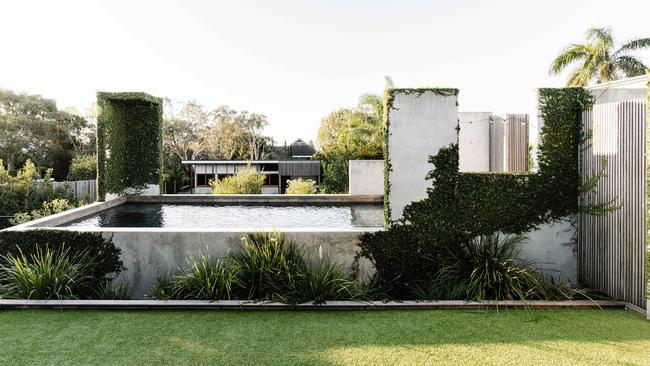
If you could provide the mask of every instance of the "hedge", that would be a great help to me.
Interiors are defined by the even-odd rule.
[[[98,200],[103,202],[106,193],[123,194],[127,189],[142,190],[149,184],[162,184],[163,145],[162,99],[143,93],[113,93],[97,92],[97,101],[99,112],[97,123],[97,152]]]

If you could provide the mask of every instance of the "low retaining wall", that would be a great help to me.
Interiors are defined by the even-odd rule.
[[[123,281],[129,284],[130,297],[134,299],[145,299],[158,277],[188,264],[188,256],[193,255],[209,254],[216,257],[224,257],[227,253],[239,250],[243,236],[254,229],[179,229],[131,228],[80,229],[75,227],[74,231],[98,232],[106,238],[111,238],[117,247],[121,249],[121,258],[126,268],[118,277],[118,282]],[[288,240],[292,240],[302,247],[307,258],[329,257],[344,268],[352,272],[352,266],[356,253],[359,249],[357,245],[359,234],[380,229],[359,229],[332,230],[312,229],[283,231]],[[361,261],[359,271],[359,279],[367,279],[373,270],[368,261]],[[56,228],[62,230],[74,230],[69,228]]]

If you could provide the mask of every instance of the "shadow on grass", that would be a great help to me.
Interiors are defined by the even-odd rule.
[[[291,312],[177,311],[24,310],[0,311],[0,364],[118,364],[123,365],[252,364],[444,364],[650,364],[650,322],[623,310],[519,310],[486,310],[295,311]]]

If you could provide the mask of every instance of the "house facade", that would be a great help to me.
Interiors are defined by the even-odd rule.
[[[285,193],[288,180],[301,178],[314,180],[320,185],[321,173],[320,161],[311,158],[317,152],[314,148],[300,139],[298,139],[288,147],[289,153],[289,160],[257,160],[253,161],[239,160],[184,160],[181,164],[190,166],[192,176],[191,193],[196,194],[206,194],[211,192],[210,180],[221,180],[249,167],[266,175],[266,180],[262,190],[262,194],[280,194]]]

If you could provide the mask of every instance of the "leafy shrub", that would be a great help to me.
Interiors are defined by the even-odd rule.
[[[121,270],[123,264],[119,257],[120,249],[115,246],[111,239],[104,238],[100,233],[80,232],[46,229],[18,231],[6,231],[0,232],[0,255],[6,256],[10,255],[17,256],[24,255],[28,257],[36,252],[39,247],[46,247],[57,255],[64,251],[74,258],[83,253],[94,262],[90,275],[93,288],[98,288],[107,281],[115,277]]]
[[[518,300],[541,299],[546,300],[570,297],[569,293],[559,286],[548,281],[543,274],[533,267],[532,263],[518,259],[522,243],[527,239],[520,235],[515,235],[500,237],[498,233],[478,237],[462,245],[462,252],[443,257],[441,268],[433,280],[423,292],[421,288],[416,291],[417,297],[428,299],[461,299],[484,300]]]
[[[0,258],[0,297],[24,299],[73,299],[86,296],[91,292],[93,282],[91,278],[92,268],[94,264],[92,259],[84,252],[71,256],[66,248],[57,252],[45,247],[37,247],[34,253],[25,256],[22,252],[18,255],[9,254]]]
[[[89,180],[96,179],[97,173],[97,159],[96,155],[78,155],[80,156],[75,156],[72,160],[68,176],[68,181]]]
[[[212,194],[260,194],[266,178],[265,174],[254,170],[249,166],[247,169],[241,170],[235,175],[224,178],[221,180],[211,180],[209,183],[212,189]]]
[[[318,153],[316,156],[321,162],[323,172],[321,186],[322,192],[329,193],[347,193],[349,189],[348,185],[349,183],[349,160],[359,158],[351,153],[343,152],[333,152],[328,154]]]
[[[59,213],[82,206],[86,203],[81,201],[75,204],[66,199],[55,199],[49,202],[43,202],[42,207],[36,210],[32,210],[30,213],[22,212],[16,213],[10,221],[11,225],[18,225],[33,220]]]
[[[0,160],[0,216],[12,216],[17,213],[22,212],[30,212],[41,208],[43,202],[48,202],[58,198],[72,200],[72,191],[67,187],[62,187],[56,188],[50,183],[51,169],[47,171],[42,181],[37,181],[40,177],[38,170],[34,164],[28,160],[15,176],[10,175]],[[4,219],[0,224],[0,229],[10,226],[9,220]]]
[[[286,194],[313,194],[317,193],[316,182],[310,179],[303,180],[301,177],[297,179],[289,180],[287,182]]]
[[[287,241],[283,233],[275,231],[271,232],[248,233],[243,239],[241,251],[233,255],[233,262],[238,265],[240,282],[243,297],[250,299],[278,300],[285,302],[295,302],[301,278],[307,270],[302,257],[303,253],[294,242]]]
[[[220,259],[215,259],[208,255],[203,255],[198,258],[192,257],[189,258],[190,268],[178,268],[178,274],[171,276],[165,276],[159,279],[152,292],[154,298],[163,300],[178,299],[209,300],[215,300],[230,299],[234,297],[234,291],[238,285],[238,273],[237,266],[228,264]]]

